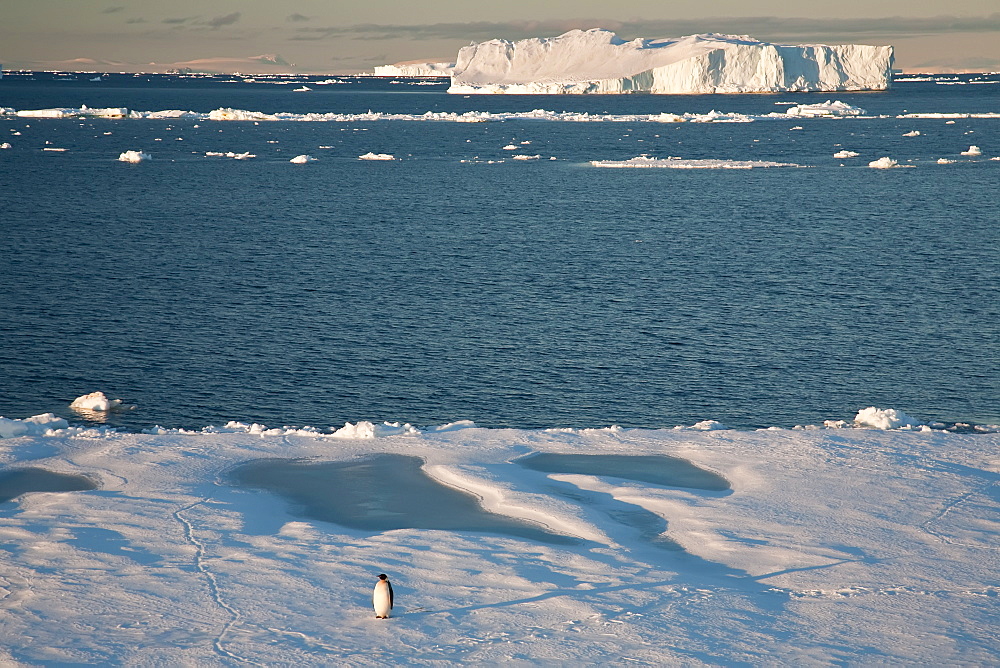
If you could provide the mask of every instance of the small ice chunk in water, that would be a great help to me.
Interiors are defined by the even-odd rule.
[[[303,155],[299,155],[291,159],[289,162],[295,164],[304,164],[317,161],[318,160],[310,155],[304,154]]]
[[[920,131],[915,130],[902,134],[903,137],[914,137],[919,136],[921,135]]]
[[[898,166],[898,162],[890,157],[886,156],[873,161],[869,162],[868,166],[871,168],[882,169],[890,169]]]
[[[940,158],[937,160],[937,164],[952,164],[956,161],[946,158]]]
[[[975,145],[971,145],[968,150],[961,152],[961,155],[970,156],[978,156],[982,154],[981,148]]]
[[[12,148],[12,146],[9,142],[5,142],[1,144],[0,145],[0,150],[4,149],[8,149]]]
[[[860,155],[858,152],[848,150],[844,149],[846,150],[841,150],[833,154],[833,158],[845,158],[856,157]]]
[[[359,156],[358,159],[360,160],[377,161],[389,161],[396,160],[392,154],[380,153],[375,153],[369,152]]]
[[[151,160],[152,156],[151,155],[141,151],[128,150],[120,154],[118,160],[123,162],[136,163]]]
[[[70,405],[71,408],[77,408],[98,411],[108,411],[122,404],[122,400],[118,399],[109,399],[102,391],[96,391],[76,398]]]
[[[519,154],[511,157],[515,160],[527,161],[530,160],[536,160],[540,159],[541,155],[530,155]]]

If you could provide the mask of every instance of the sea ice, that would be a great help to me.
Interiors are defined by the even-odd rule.
[[[839,118],[863,116],[867,114],[867,110],[839,101],[794,106],[785,113],[774,112],[758,115],[713,110],[707,113],[614,114],[564,111],[558,112],[541,109],[520,112],[482,111],[453,112],[429,111],[422,113],[391,113],[370,111],[357,114],[332,113],[303,113],[283,112],[269,113],[228,108],[220,108],[207,113],[203,112],[169,110],[165,111],[130,111],[126,118],[160,120],[182,118],[193,120],[264,122],[327,122],[338,123],[387,121],[477,123],[516,120],[532,120],[562,122],[662,123],[747,123],[763,120],[815,118]],[[363,131],[367,128],[341,128],[341,131]],[[71,114],[61,118],[74,118]],[[267,143],[278,143],[276,139]]]
[[[14,441],[0,441],[0,497],[19,494],[3,504],[0,592],[0,665],[209,665],[513,664],[524,665],[646,664],[808,665],[833,652],[841,664],[993,665],[1000,647],[993,631],[1000,570],[993,555],[998,531],[992,485],[998,471],[1000,435],[919,430],[902,412],[867,408],[858,414],[879,424],[797,430],[483,429],[467,423],[408,431],[401,425],[357,439],[321,431],[236,423],[197,432],[170,429],[147,434],[76,432],[52,416],[0,421],[0,433],[14,425]],[[370,582],[381,572],[390,572],[396,591],[394,622],[372,620]],[[251,487],[224,484],[242,477]]]
[[[120,118],[128,116],[129,110],[125,108],[114,108],[92,109],[85,105],[78,108],[55,108],[35,110],[23,110],[17,112],[17,116],[21,117],[40,118],[75,118],[90,117],[113,118]]]
[[[368,153],[358,156],[358,160],[377,161],[390,161],[395,160],[393,154],[367,152]]]
[[[645,92],[663,94],[732,93],[746,92],[882,90],[889,86],[893,55],[893,47],[853,45],[830,46],[816,45],[787,46],[762,42],[746,36],[703,34],[677,38],[624,40],[604,29],[573,30],[557,37],[524,39],[516,42],[497,39],[464,47],[459,52],[449,92],[457,94],[490,93],[539,94]]]
[[[151,155],[141,151],[129,150],[120,154],[118,160],[124,162],[137,163],[153,159]]]
[[[527,161],[532,160],[538,160],[542,157],[539,155],[532,155],[519,154],[511,157],[515,160]]]
[[[311,155],[303,154],[304,155],[299,155],[289,160],[289,162],[295,164],[304,164],[314,162],[318,160]]]
[[[919,136],[921,135],[920,131],[915,130],[902,134],[903,137],[914,137]]]
[[[43,435],[54,430],[60,430],[68,428],[68,423],[65,419],[56,417],[53,413],[46,413],[23,419],[11,419],[0,416],[0,438],[11,438],[29,435]]]
[[[968,150],[961,152],[961,155],[970,156],[978,156],[982,154],[982,151],[980,147],[975,145],[971,145]]]
[[[833,154],[833,158],[843,158],[858,157],[860,154],[857,152],[845,149],[837,152]]]
[[[0,149],[8,149],[12,148],[12,145],[8,142],[2,142],[4,143],[0,143]]]

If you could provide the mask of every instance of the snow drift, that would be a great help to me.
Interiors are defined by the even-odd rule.
[[[553,38],[533,38],[513,42],[497,39],[460,48],[449,93],[563,94],[648,92],[658,94],[745,93],[792,91],[884,90],[889,87],[893,57],[892,46],[842,45],[780,45],[759,41],[747,36],[704,34],[676,38],[623,40],[605,29],[574,30]]]

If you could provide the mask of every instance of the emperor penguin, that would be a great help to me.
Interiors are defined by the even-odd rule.
[[[386,574],[379,574],[379,579],[374,586],[373,597],[373,603],[376,619],[384,619],[389,617],[389,613],[393,606],[393,592],[391,584]]]

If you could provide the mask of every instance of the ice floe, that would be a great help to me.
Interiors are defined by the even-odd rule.
[[[119,161],[131,163],[138,163],[151,160],[152,156],[149,154],[141,151],[131,150],[120,153],[118,159]]]
[[[70,405],[71,408],[95,411],[109,411],[119,407],[123,404],[122,399],[109,399],[104,392],[97,391],[75,398]]]
[[[839,101],[832,101],[828,100],[822,103],[799,105],[790,107],[783,115],[795,117],[844,117],[861,116],[867,113],[864,109]]]
[[[246,152],[239,153],[233,152],[217,152],[209,151],[204,154],[208,157],[225,157],[240,160],[244,160],[258,157],[254,153]]]
[[[868,167],[876,169],[888,169],[900,167],[904,167],[903,165],[899,165],[897,161],[887,156],[884,156],[868,163]]]
[[[315,157],[307,154],[303,154],[295,157],[289,160],[290,163],[297,164],[305,164],[318,161]]]
[[[744,169],[782,167],[806,167],[800,164],[757,160],[752,161],[717,159],[685,159],[678,157],[670,157],[662,159],[645,156],[638,156],[627,160],[594,160],[589,163],[595,167],[608,168],[662,168],[685,169]]]
[[[358,157],[359,160],[372,161],[391,161],[395,160],[394,155],[385,153],[377,153],[369,152],[359,156]]]
[[[982,155],[982,151],[980,147],[975,145],[971,145],[966,151],[962,151],[960,155],[969,156],[978,156]]]

